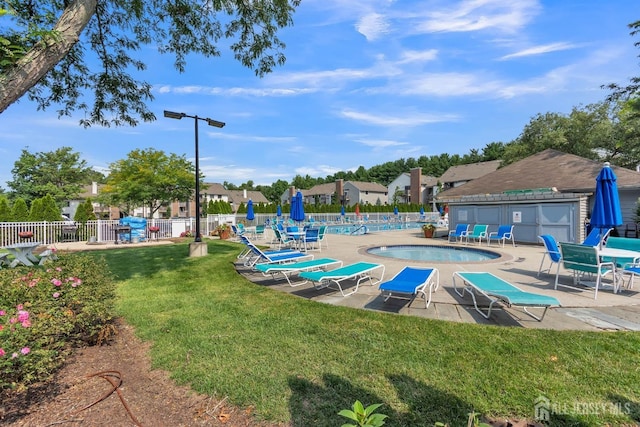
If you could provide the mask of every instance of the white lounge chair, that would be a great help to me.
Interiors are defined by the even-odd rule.
[[[493,306],[496,302],[503,303],[509,307],[514,306],[521,306],[526,314],[541,322],[550,306],[561,306],[560,302],[554,297],[538,294],[526,292],[491,273],[485,272],[453,272],[453,286],[456,293],[463,298],[466,291],[472,296],[475,310],[487,319],[490,317]],[[477,303],[476,294],[480,294],[489,299],[489,305],[486,313],[479,308]],[[545,309],[540,317],[528,311],[528,307],[537,307]],[[462,279],[463,284],[461,293],[456,285],[456,278]]]
[[[384,276],[385,266],[381,264],[363,262],[359,262],[328,271],[322,271],[304,272],[300,273],[300,277],[313,282],[316,289],[322,289],[328,287],[332,284],[336,285],[343,296],[347,296],[357,292],[359,285],[362,281],[369,280],[369,285],[375,285],[381,282]],[[345,293],[342,286],[343,282],[356,280],[355,288],[352,292]],[[372,273],[377,270],[381,270],[380,277],[373,277]]]
[[[329,258],[321,258],[317,259],[283,264],[256,264],[255,269],[261,272],[266,276],[270,275],[275,279],[280,275],[285,278],[291,287],[296,287],[305,284],[309,280],[299,281],[294,284],[291,281],[291,276],[303,272],[321,270],[330,266],[342,267],[343,263],[342,261]]]
[[[248,247],[252,250],[252,255],[245,261],[244,265],[247,267],[252,267],[259,263],[282,263],[298,261],[305,259],[313,259],[314,255],[292,250],[278,251],[274,252],[264,252],[255,245],[251,243],[248,243]]]
[[[385,297],[385,302],[390,298],[410,299],[409,306],[418,295],[422,295],[425,301],[425,308],[428,308],[431,301],[432,292],[436,291],[439,286],[439,271],[435,268],[430,268],[406,266],[390,280],[380,284],[379,289]]]

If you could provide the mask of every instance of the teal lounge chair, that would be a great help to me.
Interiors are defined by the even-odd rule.
[[[304,272],[300,273],[300,277],[313,282],[316,289],[322,289],[328,287],[334,283],[343,296],[347,296],[357,292],[359,285],[362,281],[369,280],[369,285],[375,285],[381,282],[383,278],[385,269],[384,265],[364,262],[358,262],[358,263],[347,265],[334,270],[326,271],[322,271]],[[345,294],[342,284],[346,281],[353,281],[357,281],[354,290]],[[373,271],[381,270],[379,278],[372,275]]]
[[[473,228],[471,232],[466,232],[463,237],[466,239],[466,243],[468,244],[470,239],[477,240],[480,245],[483,239],[488,240],[488,225],[476,224]]]
[[[338,267],[342,267],[343,262],[341,261],[329,258],[318,259],[282,264],[275,264],[271,263],[267,264],[258,264],[254,267],[266,276],[270,275],[275,279],[281,274],[287,281],[291,287],[294,287],[302,285],[308,282],[308,280],[301,281],[294,283],[291,282],[291,276],[303,272],[321,270],[330,266]]]
[[[494,304],[498,302],[509,306],[518,306],[522,307],[525,313],[538,321],[542,321],[549,307],[554,306],[561,306],[560,302],[554,297],[538,294],[526,292],[504,280],[490,273],[484,272],[455,272],[453,275],[453,285],[455,292],[463,298],[466,291],[472,296],[475,310],[488,320]],[[480,294],[489,299],[489,305],[486,313],[479,308],[477,303],[476,294]],[[543,308],[542,315],[539,316],[532,313],[527,309],[532,307]],[[456,278],[460,279],[463,283],[462,291],[460,292],[456,285]]]
[[[422,295],[425,301],[425,308],[428,308],[431,301],[432,292],[435,292],[439,286],[439,271],[435,268],[430,268],[406,266],[390,280],[379,285],[379,289],[383,296],[386,296],[385,303],[390,297],[410,300],[408,307],[418,295]]]
[[[458,238],[461,241],[469,230],[469,224],[458,224],[455,230],[450,230],[448,236],[448,241],[451,242],[451,237],[454,237],[454,242],[458,242]]]

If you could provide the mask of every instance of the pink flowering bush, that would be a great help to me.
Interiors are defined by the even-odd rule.
[[[81,254],[69,254],[46,266],[9,268],[0,270],[0,390],[25,388],[28,384],[47,379],[61,364],[72,347],[97,342],[100,332],[112,321],[115,285],[104,262]]]

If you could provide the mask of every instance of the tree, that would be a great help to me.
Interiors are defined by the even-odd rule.
[[[21,198],[17,198],[13,203],[12,212],[12,220],[18,222],[27,222],[29,218],[29,209],[25,200]]]
[[[162,206],[176,200],[184,201],[192,199],[195,190],[194,165],[183,156],[172,154],[168,155],[161,151],[150,148],[145,150],[137,149],[130,152],[126,159],[115,162],[110,165],[111,172],[107,179],[107,184],[103,191],[112,197],[112,202],[119,205],[123,204],[130,207],[147,206],[149,218]]]
[[[37,199],[33,200],[29,211],[29,215],[28,220],[31,222],[44,221],[43,201],[42,197]]]
[[[63,147],[54,151],[48,152],[41,152],[33,154],[23,148],[20,158],[15,162],[12,170],[13,180],[8,182],[8,186],[12,189],[13,196],[23,198],[27,203],[50,194],[59,205],[68,200],[77,198],[80,193],[90,171],[85,161],[80,159],[79,153],[74,153],[70,147]]]
[[[2,195],[0,195],[0,222],[8,222],[12,220],[12,210],[9,202],[6,196]]]
[[[549,148],[591,159],[599,159],[596,149],[600,147],[603,141],[610,139],[612,125],[608,112],[609,103],[598,103],[589,105],[583,108],[574,107],[568,116],[557,113],[538,114],[526,125],[523,131],[517,139],[506,145],[504,155],[504,164],[509,164]]]
[[[184,71],[189,53],[213,58],[221,54],[217,44],[226,39],[237,60],[261,77],[286,61],[283,52],[285,45],[276,35],[279,29],[292,25],[292,15],[301,0],[235,0],[223,1],[174,0],[121,1],[111,0],[56,0],[48,1],[16,0],[0,2],[0,7],[7,8],[10,4],[14,20],[10,26],[0,27],[0,36],[9,40],[8,28],[18,28],[26,36],[32,28],[42,29],[41,36],[20,38],[27,52],[7,68],[0,70],[0,113],[26,93],[44,109],[53,104],[61,104],[59,115],[69,115],[76,110],[85,112],[84,126],[136,125],[140,120],[151,121],[156,118],[145,103],[153,99],[150,83],[136,79],[133,73],[143,71],[147,65],[136,59],[136,51],[153,44],[160,53],[174,55],[174,66],[180,72]],[[94,70],[90,66],[90,62],[98,62]]]
[[[54,198],[48,193],[42,200],[43,208],[43,220],[52,222],[61,220],[61,211]]]
[[[74,221],[81,223],[85,223],[89,220],[95,220],[96,217],[94,212],[93,203],[91,198],[87,198],[84,202],[79,205],[74,216]]]
[[[615,83],[603,86],[613,91],[608,98],[609,101],[620,101],[618,100],[630,101],[629,107],[632,113],[640,117],[640,76],[630,78],[630,84],[626,86],[621,86]],[[628,25],[631,30],[629,35],[633,36],[640,35],[640,19]],[[634,46],[640,47],[640,41],[634,43]]]

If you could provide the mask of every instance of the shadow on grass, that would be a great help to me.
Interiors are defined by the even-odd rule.
[[[466,425],[467,415],[473,409],[471,405],[450,394],[404,375],[390,375],[388,378],[397,391],[398,397],[408,409],[402,412],[391,410],[391,405],[375,394],[354,385],[347,379],[331,374],[325,374],[322,378],[322,385],[303,378],[289,377],[289,383],[292,393],[290,401],[291,424],[293,427],[314,426],[332,426],[341,425],[349,420],[337,414],[341,409],[350,409],[357,399],[366,407],[377,402],[383,405],[375,412],[387,415],[385,426],[393,427],[424,426],[434,425],[438,421],[448,423],[453,426]]]
[[[104,258],[116,280],[127,280],[137,276],[143,276],[147,277],[161,272],[176,271],[183,269],[188,269],[191,264],[197,260],[205,259],[208,257],[189,257],[189,242],[170,245],[165,245],[118,249],[112,249],[101,251],[88,251],[83,253],[84,255]],[[217,240],[207,241],[208,249],[208,256],[214,255],[218,258],[226,258],[229,254],[240,252],[237,244]]]

